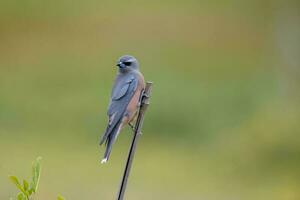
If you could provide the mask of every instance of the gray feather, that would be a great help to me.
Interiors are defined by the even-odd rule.
[[[107,147],[112,148],[110,147],[109,146],[114,142],[118,128],[119,127],[127,107],[129,103],[132,98],[137,87],[138,81],[138,77],[136,73],[131,73],[121,74],[120,72],[116,78],[112,92],[111,99],[107,114],[108,114],[110,120],[109,124],[106,129],[106,130],[101,139],[100,144],[100,145],[104,143],[104,141],[106,141],[108,146]]]
[[[118,75],[115,81],[115,86],[113,88],[111,99],[112,100],[117,100],[123,97],[126,93],[128,89],[130,84],[135,77],[131,74],[125,76],[121,74],[122,75]]]
[[[106,149],[104,155],[104,159],[108,160],[112,149],[113,143],[115,142],[116,138],[116,137],[118,134],[119,127],[121,123],[121,119],[118,123],[117,121],[117,125],[112,129],[110,133],[107,137],[105,141],[106,141]]]

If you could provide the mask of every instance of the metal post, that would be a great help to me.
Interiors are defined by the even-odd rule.
[[[141,134],[142,124],[143,126],[144,115],[146,111],[149,104],[149,100],[151,92],[152,82],[147,82],[146,85],[145,89],[142,95],[140,108],[139,111],[134,130],[134,134],[130,149],[128,155],[127,161],[126,164],[121,183],[120,188],[118,194],[117,200],[123,200],[126,187],[128,179],[132,164],[135,152],[138,139]]]

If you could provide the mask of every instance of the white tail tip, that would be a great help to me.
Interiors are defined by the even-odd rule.
[[[105,158],[101,160],[101,164],[105,164],[107,162],[107,158]]]

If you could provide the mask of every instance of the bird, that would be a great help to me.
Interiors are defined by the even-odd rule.
[[[108,118],[108,124],[100,140],[100,147],[105,141],[106,147],[103,159],[101,161],[102,164],[107,162],[110,156],[111,151],[113,145],[122,129],[126,125],[132,126],[131,124],[134,120],[137,114],[140,105],[140,101],[145,87],[145,83],[143,74],[139,71],[139,64],[138,60],[134,57],[130,55],[125,55],[120,57],[117,61],[118,72],[114,81],[113,87],[111,92],[110,101],[107,112]]]

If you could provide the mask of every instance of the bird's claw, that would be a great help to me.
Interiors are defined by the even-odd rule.
[[[145,93],[144,92],[143,97],[150,98],[150,95],[149,95]]]
[[[135,132],[135,128],[133,124],[129,123],[128,124],[133,131],[134,132]],[[142,132],[138,133],[141,134],[142,134]]]
[[[135,128],[133,124],[129,123],[127,124],[132,128],[130,129],[135,130]]]

